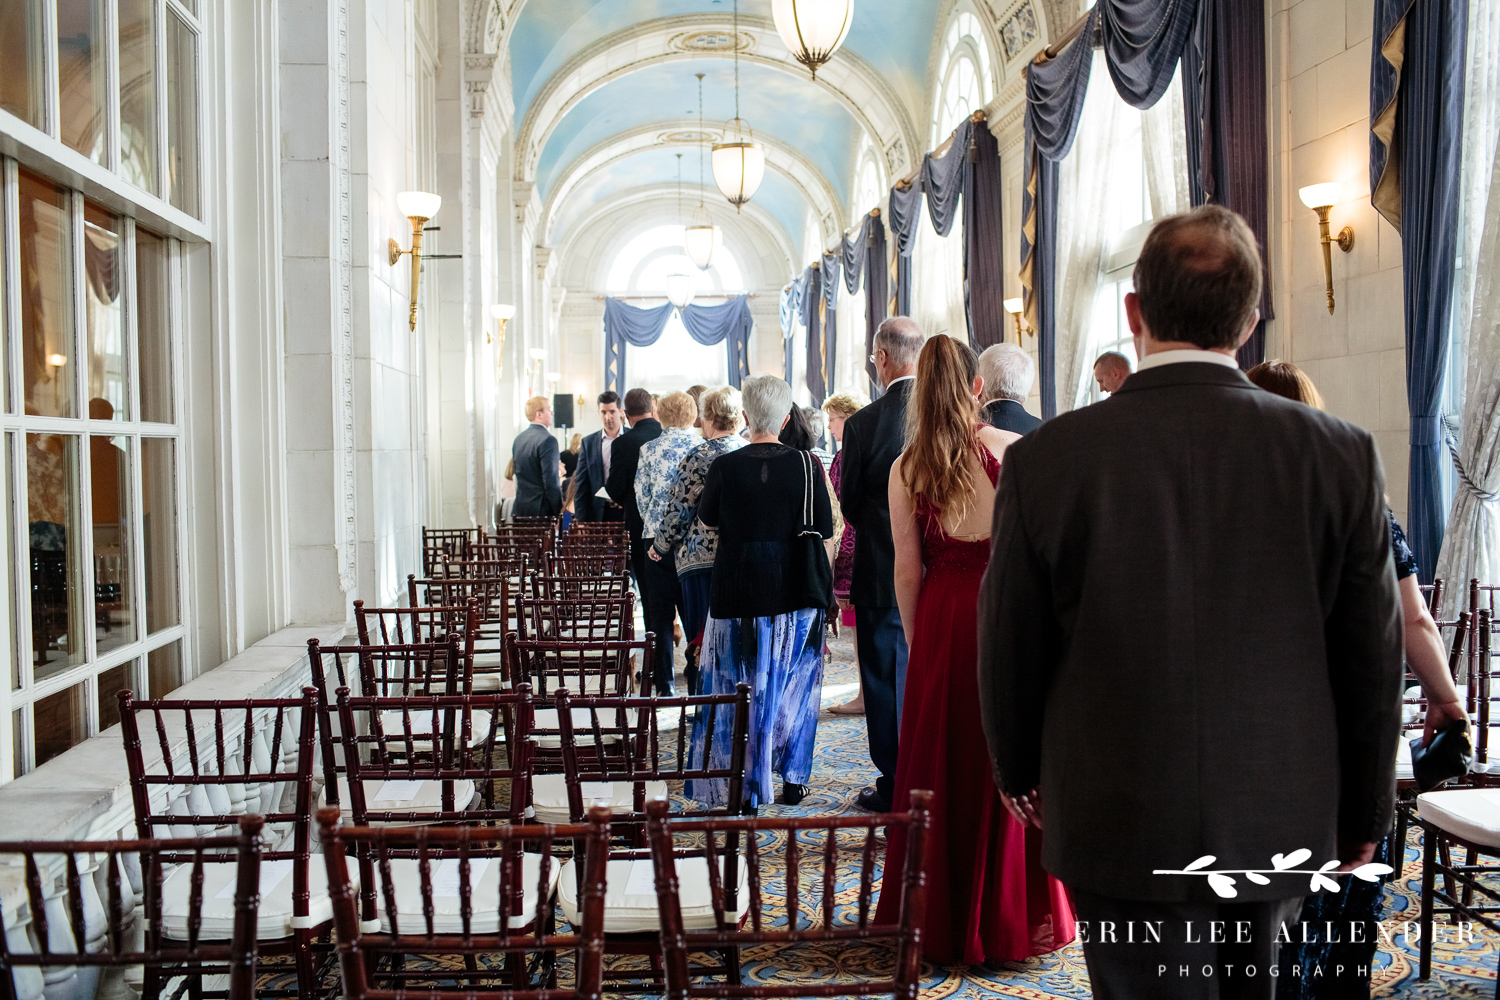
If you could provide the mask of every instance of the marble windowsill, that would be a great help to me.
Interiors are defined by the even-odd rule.
[[[118,724],[0,788],[0,840],[135,837],[135,826],[127,766]],[[312,637],[326,644],[339,642],[346,634],[345,624],[291,627],[275,633],[171,693],[169,699],[238,699],[295,696],[311,677],[305,643]],[[153,748],[144,748],[148,757],[161,755]]]

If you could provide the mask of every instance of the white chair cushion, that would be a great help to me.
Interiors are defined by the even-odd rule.
[[[1398,781],[1405,781],[1414,780],[1414,775],[1409,740],[1420,735],[1420,730],[1402,732],[1398,741],[1396,764],[1396,777]]]
[[[493,723],[490,712],[481,710],[471,711],[470,722],[471,728],[470,745],[482,744],[488,737]],[[411,731],[414,736],[431,735],[434,730],[432,710],[409,711]],[[390,710],[381,713],[381,726],[388,738],[401,736],[405,731],[405,722],[401,710]],[[454,726],[462,724],[456,709],[454,715]],[[414,740],[414,745],[423,745],[424,741]]]
[[[653,863],[650,859],[622,859],[609,861],[607,871],[604,930],[608,933],[638,933],[659,930],[660,924]],[[706,857],[689,857],[675,860],[684,930],[714,930],[715,920]],[[576,926],[580,921],[577,880],[573,861],[564,866],[558,889],[559,902],[567,920]],[[736,920],[743,919],[749,908],[749,888],[748,871],[742,858],[739,866]]]
[[[472,690],[477,694],[507,691],[510,687],[503,674],[497,671],[489,672],[475,672],[472,676]]]
[[[570,822],[566,780],[563,774],[535,775],[532,781],[533,805],[536,823],[565,824]],[[606,805],[615,814],[631,812],[633,805],[633,783],[628,781],[607,782],[584,782],[582,788],[585,810],[593,805]],[[650,781],[645,783],[645,796],[648,801],[655,798],[666,799],[670,795],[665,781]]]
[[[363,781],[367,810],[371,812],[431,812],[439,810],[442,804],[442,782],[429,780],[410,782],[398,779],[389,781],[377,778]],[[455,810],[464,810],[473,800],[477,791],[474,782],[469,780],[453,781]],[[347,816],[352,812],[346,775],[339,775],[337,779],[341,814]],[[320,805],[326,804],[326,790],[320,793]]]
[[[473,663],[476,668],[497,668],[501,666],[503,661],[501,652],[497,649],[487,650],[477,645],[473,658]]]
[[[289,937],[293,932],[293,861],[261,861],[260,900],[257,913],[257,939],[274,940]],[[202,918],[200,937],[206,940],[227,940],[232,937],[234,920],[234,896],[238,865],[232,862],[205,863],[201,914]],[[179,940],[188,939],[188,920],[192,864],[179,865],[163,882],[163,930],[166,937]],[[327,888],[327,875],[324,858],[313,854],[308,865],[309,914],[303,924],[308,927],[318,927],[332,919],[332,904]],[[351,863],[350,880],[358,885],[358,869]]]
[[[496,933],[499,929],[499,879],[501,864],[499,858],[471,858],[471,917],[470,927],[474,933]],[[391,870],[400,928],[403,934],[425,934],[419,862],[414,859],[391,859]],[[457,934],[463,931],[458,890],[458,859],[431,862],[435,932]],[[524,928],[533,922],[538,904],[537,890],[541,871],[541,855],[523,854],[522,862],[523,903],[521,913],[510,916],[509,927]],[[385,909],[384,888],[378,866],[375,874],[377,907],[382,929],[388,933],[391,927]],[[545,891],[549,899],[556,890],[563,862],[553,857]],[[482,866],[484,870],[475,877],[475,870]]]
[[[1446,832],[1480,846],[1500,848],[1500,789],[1465,789],[1428,792],[1417,797],[1417,810],[1420,818]]]
[[[534,730],[541,731],[535,738],[538,746],[550,749],[561,748],[561,739],[558,714],[556,708],[539,708],[534,712],[533,721]],[[577,746],[593,745],[592,723],[593,719],[593,710],[585,708],[574,708],[570,711]],[[599,721],[602,728],[614,727],[617,723],[615,710],[599,711]],[[604,742],[609,743],[618,742],[621,734],[617,731],[604,733]],[[627,709],[626,714],[627,725],[634,727],[636,718],[634,709]]]

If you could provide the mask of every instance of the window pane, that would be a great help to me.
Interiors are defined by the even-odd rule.
[[[26,412],[34,415],[74,417],[74,388],[69,365],[72,357],[72,284],[70,198],[67,192],[24,170],[19,173],[19,243],[23,366]]]
[[[161,699],[181,685],[181,667],[180,640],[151,651],[147,654],[150,698]]]
[[[178,561],[174,440],[159,438],[144,438],[141,443],[142,455],[145,600],[146,632],[150,634],[179,623],[178,584]]]
[[[173,420],[172,360],[169,335],[168,286],[168,244],[166,239],[137,227],[136,232],[137,315],[141,420],[169,423]]]
[[[12,715],[13,737],[13,776],[17,776],[23,773],[24,748],[24,711],[19,709],[14,711]]]
[[[43,128],[42,72],[43,68],[42,47],[43,43],[41,5],[33,0],[0,0],[0,107],[37,128]]]
[[[122,222],[100,207],[86,201],[84,212],[85,327],[88,356],[88,416],[92,419],[129,419],[127,409],[123,311],[121,305],[121,284],[123,257],[121,245]]]
[[[104,0],[57,0],[58,63],[61,139],[68,145],[99,163],[105,162],[104,115],[106,96],[104,9]]]
[[[167,17],[167,39],[168,161],[171,204],[195,216],[199,213],[198,198],[196,36],[177,15],[169,13]]]
[[[85,654],[83,638],[79,543],[78,437],[73,435],[27,434],[27,472],[31,582],[32,649],[35,679],[42,679],[83,662]]]
[[[86,739],[86,705],[84,685],[80,684],[37,701],[34,708],[35,742],[35,762],[38,767]]]
[[[7,540],[16,538],[14,528],[20,517],[14,470],[14,456],[16,445],[16,434],[6,434],[4,444],[5,476],[9,501],[5,527]],[[12,690],[19,688],[21,683],[21,630],[21,591],[19,587],[15,599],[9,602],[9,619],[12,647],[9,651],[11,660],[10,681]],[[7,585],[11,582],[10,570],[7,569]]]
[[[152,193],[157,193],[156,146],[157,138],[155,76],[156,35],[153,0],[119,0],[120,152],[122,173],[126,180]]]
[[[94,552],[94,619],[96,652],[103,653],[135,640],[133,577],[129,510],[131,483],[128,438],[95,435],[90,437],[90,465]]]
[[[98,680],[98,715],[100,732],[120,721],[118,693],[127,689],[140,696],[142,692],[140,680],[139,660],[132,660],[101,673]]]

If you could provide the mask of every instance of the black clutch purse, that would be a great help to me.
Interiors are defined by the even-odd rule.
[[[1466,723],[1456,719],[1436,734],[1431,743],[1424,747],[1420,736],[1410,741],[1413,776],[1420,792],[1430,791],[1450,780],[1467,775],[1473,760],[1473,752]]]

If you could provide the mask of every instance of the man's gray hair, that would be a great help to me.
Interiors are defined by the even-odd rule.
[[[777,434],[790,413],[793,393],[790,385],[781,378],[771,375],[749,377],[744,380],[741,389],[744,411],[749,431],[753,434],[760,433]]]
[[[925,337],[920,326],[908,317],[898,316],[887,319],[881,323],[873,339],[873,348],[877,351],[884,350],[892,367],[901,369],[915,366],[925,341]]]
[[[1002,399],[1024,402],[1029,395],[1035,380],[1036,366],[1030,354],[1018,345],[1003,343],[989,347],[981,353],[978,360],[978,372],[984,381],[983,392],[983,401],[987,403],[995,400]]]

